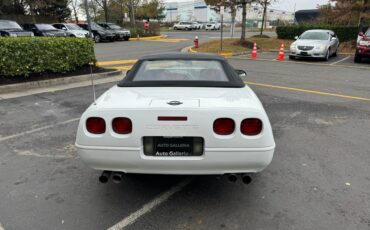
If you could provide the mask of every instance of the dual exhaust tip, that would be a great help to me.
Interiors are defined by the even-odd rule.
[[[107,171],[103,171],[100,177],[99,176],[99,181],[102,183],[107,183],[109,181],[110,177],[112,177],[112,181],[117,184],[122,182],[122,181],[124,174],[123,172],[117,172]]]
[[[112,177],[112,181],[117,184],[121,183],[124,175],[124,174],[125,173],[121,172],[103,171],[100,177],[99,176],[99,181],[102,183],[106,183],[109,181],[110,177]],[[249,184],[252,182],[252,178],[247,174],[239,174],[243,183],[245,184]],[[228,180],[233,183],[235,183],[238,179],[238,174],[227,174]]]
[[[247,174],[240,174],[241,179],[244,184],[250,184],[252,182],[252,178]],[[227,174],[228,180],[233,183],[235,183],[238,179],[238,175],[236,174]]]

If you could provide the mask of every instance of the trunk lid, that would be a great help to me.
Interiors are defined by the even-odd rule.
[[[160,109],[171,110],[205,108],[209,109],[216,108],[245,108],[250,107],[257,108],[261,107],[259,101],[251,90],[247,86],[244,88],[229,88],[183,87],[122,87],[114,86],[105,93],[98,99],[97,104],[99,108],[110,109]]]

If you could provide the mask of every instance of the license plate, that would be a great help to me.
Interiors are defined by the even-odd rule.
[[[144,154],[148,156],[165,157],[179,157],[196,156],[200,156],[203,154],[204,144],[204,139],[201,137],[143,137]]]
[[[306,56],[309,54],[306,52],[301,52],[301,55]]]

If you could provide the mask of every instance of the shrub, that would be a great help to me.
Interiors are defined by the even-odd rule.
[[[26,76],[33,73],[42,73],[46,72],[63,73],[71,71],[90,63],[96,61],[94,51],[94,43],[90,39],[76,38],[65,38],[23,37],[12,38],[10,37],[0,37],[0,75],[5,76],[17,76],[21,75]]]
[[[326,29],[333,30],[337,35],[340,41],[345,42],[343,41],[347,41],[356,40],[359,30],[360,29],[356,26],[341,26],[325,25],[305,24],[307,25],[302,24],[304,25],[283,26],[279,26],[276,28],[276,32],[278,36],[279,39],[294,39],[295,36],[297,36],[301,35],[304,31],[312,29]]]
[[[154,22],[150,22],[150,25],[149,30],[144,30],[144,26],[143,22],[137,22],[136,24],[136,28],[132,28],[130,29],[131,35],[131,37],[136,38],[138,34],[140,37],[153,36],[160,35],[160,27],[159,23]]]

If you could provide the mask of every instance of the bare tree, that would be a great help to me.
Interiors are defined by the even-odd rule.
[[[80,23],[79,22],[78,14],[80,5],[81,5],[80,0],[69,0],[68,5],[69,3],[69,5],[72,9],[73,13],[76,23]]]
[[[111,1],[107,0],[95,0],[95,1],[99,7],[101,7],[103,9],[105,22],[108,22],[109,20],[109,2]]]
[[[260,33],[260,37],[262,37],[263,31],[263,30],[266,26],[266,14],[268,6],[269,5],[270,5],[273,0],[259,0],[259,4],[263,7],[263,12],[262,21]]]

